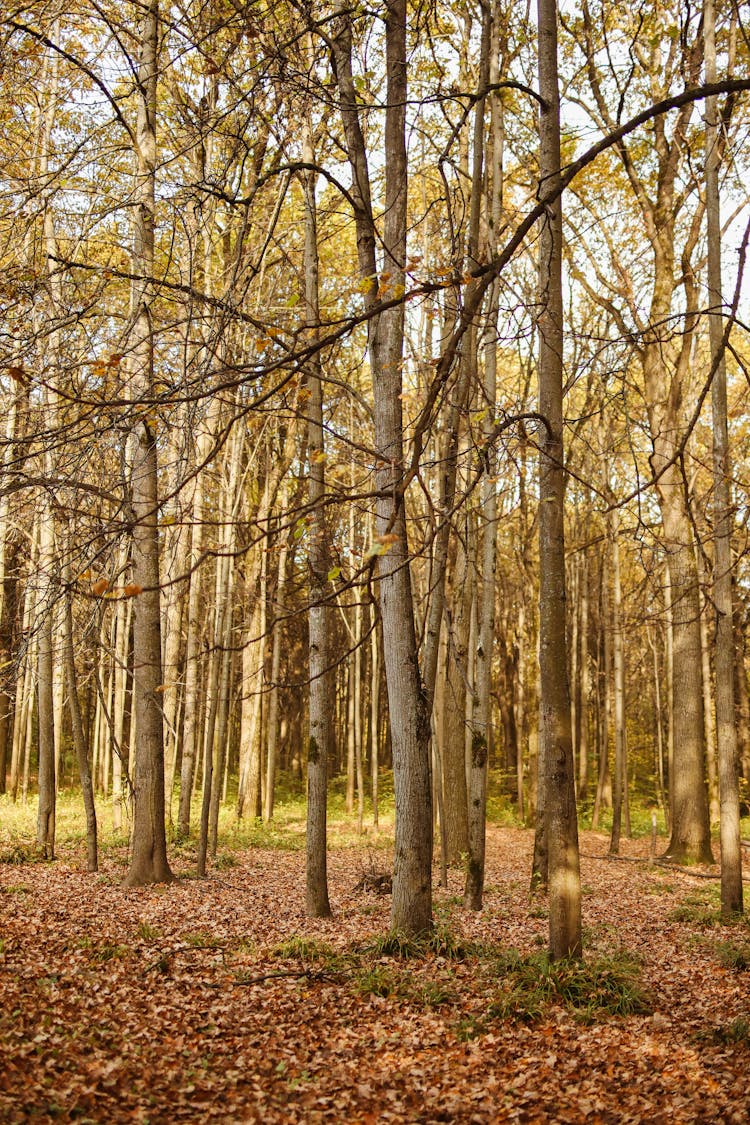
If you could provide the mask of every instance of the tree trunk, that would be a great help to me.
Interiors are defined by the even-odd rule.
[[[377,500],[375,549],[379,551],[377,572],[384,639],[383,649],[391,730],[396,812],[395,851],[391,923],[394,930],[420,934],[432,925],[432,808],[429,713],[419,670],[402,481],[404,477],[402,383],[404,305],[373,312],[379,287],[375,250],[377,235],[372,208],[367,153],[359,115],[359,104],[351,66],[351,16],[341,13],[338,20],[333,46],[340,105],[352,175],[360,275],[366,287],[365,308],[373,313],[368,322],[368,339],[374,398]],[[387,81],[384,142],[385,192],[383,234],[383,282],[389,290],[403,292],[405,281],[407,178],[405,123],[407,101],[405,0],[389,0],[385,12]]]
[[[667,471],[659,488],[666,545],[668,554],[669,588],[673,636],[673,699],[674,759],[670,782],[672,809],[672,831],[666,857],[678,863],[713,863],[711,852],[708,797],[705,775],[704,733],[698,583],[689,519],[682,497],[682,486],[677,472]]]
[[[610,514],[610,538],[612,557],[613,590],[612,621],[614,680],[615,758],[613,793],[613,818],[609,852],[614,855],[618,854],[621,834],[624,791],[627,784],[626,761],[625,670],[622,619],[619,537],[619,512],[615,508]]]
[[[447,616],[446,675],[445,679],[442,754],[443,786],[447,849],[446,860],[448,864],[458,864],[468,851],[468,814],[465,753],[468,664],[469,605],[466,597],[469,574],[467,557],[463,537],[457,536],[452,595],[452,612]]]
[[[580,609],[580,686],[578,772],[578,799],[584,801],[588,794],[589,772],[589,706],[590,678],[588,636],[589,622],[588,556],[584,554],[581,561],[579,601]]]
[[[711,645],[709,639],[709,616],[711,603],[708,596],[701,593],[700,636],[701,642],[701,663],[703,698],[704,724],[710,820],[712,825],[718,825],[720,816],[718,782],[716,731],[711,666]],[[698,579],[701,592],[706,588],[706,578],[701,545],[696,543],[696,560]]]
[[[562,290],[562,212],[560,198],[549,207],[540,232],[539,409],[545,421],[540,433],[539,524],[540,586],[540,736],[546,806],[545,822],[549,868],[549,931],[551,959],[581,955],[580,875],[569,688],[567,675],[565,588],[564,493],[565,486],[562,402],[563,325]],[[557,62],[557,0],[538,0],[539,51],[539,86],[543,104],[540,113],[540,186],[552,188],[560,175],[560,119]]]
[[[92,779],[89,760],[88,743],[79,700],[75,658],[73,631],[72,590],[68,566],[65,576],[66,588],[64,622],[64,661],[68,692],[68,702],[73,740],[75,748],[81,785],[86,821],[87,858],[87,870],[92,873],[98,870],[97,820]]]
[[[283,628],[284,599],[289,542],[286,530],[282,530],[279,554],[274,606],[273,640],[271,662],[271,690],[268,710],[266,782],[263,821],[269,823],[273,820],[275,780],[278,754],[279,726],[281,651]],[[284,488],[280,500],[281,511],[285,513],[287,506],[287,494]]]
[[[730,489],[730,461],[728,443],[727,397],[722,315],[721,236],[719,181],[719,122],[716,97],[706,100],[706,201],[708,228],[708,285],[710,305],[709,329],[713,378],[712,384],[714,556],[713,590],[716,613],[715,655],[716,681],[716,716],[718,741],[721,859],[721,909],[724,920],[743,910],[743,896],[737,761],[737,741],[734,692],[734,668],[735,662],[732,599],[732,565],[731,552],[732,512]],[[707,82],[716,82],[716,58],[714,0],[704,0],[704,39]]]
[[[331,915],[327,879],[327,781],[328,763],[333,751],[331,733],[331,702],[329,696],[329,654],[330,610],[326,602],[329,589],[329,550],[325,498],[325,452],[320,354],[316,351],[309,364],[307,374],[309,396],[308,412],[309,502],[311,516],[308,561],[310,577],[309,640],[309,734],[307,764],[306,892],[306,910],[310,917],[327,917]],[[312,335],[317,334],[320,318],[319,305],[316,188],[316,174],[309,170],[304,177],[305,227],[305,249],[304,253],[306,322]],[[306,161],[313,163],[314,153],[310,109],[306,107],[304,147]]]
[[[137,422],[132,434],[133,455],[131,477],[133,583],[136,589],[133,635],[134,668],[133,695],[137,738],[135,746],[133,844],[131,863],[124,885],[133,886],[172,880],[166,849],[163,738],[160,690],[162,686],[160,620],[158,509],[158,475],[156,436],[147,417]],[[135,281],[133,298],[134,322],[129,361],[131,394],[135,402],[146,403],[153,395],[154,357],[152,317],[154,254],[157,60],[159,16],[157,0],[148,0],[140,41],[138,68],[137,169],[133,272],[144,281]]]

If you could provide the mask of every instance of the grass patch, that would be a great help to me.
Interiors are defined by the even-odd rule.
[[[598,957],[590,962],[568,959],[552,962],[546,954],[534,954],[524,957],[513,951],[498,959],[495,970],[501,981],[500,990],[488,1009],[492,1018],[534,1022],[544,1016],[551,1005],[561,1004],[586,1022],[605,1016],[625,1016],[648,1013],[650,1005],[640,983],[639,965],[633,957],[623,952],[612,955]]]
[[[339,956],[336,950],[326,943],[315,938],[302,935],[293,935],[293,936],[273,947],[271,951],[271,956],[281,959],[294,959],[304,961],[328,961]]]
[[[143,921],[138,924],[137,931],[138,937],[144,941],[151,942],[159,940],[161,935],[157,929],[147,922]]]
[[[19,843],[15,843],[0,851],[0,865],[18,866],[37,863],[42,861],[42,856],[40,851],[36,846]]]
[[[702,890],[690,893],[668,915],[668,921],[685,923],[704,928],[710,928],[721,924],[720,900],[720,887],[709,887]]]
[[[92,944],[90,947],[90,958],[93,962],[104,963],[115,960],[123,960],[129,955],[130,951],[127,947],[116,943],[104,942],[97,945]]]
[[[432,977],[425,979],[420,974],[409,971],[397,965],[396,966],[374,965],[361,967],[353,973],[353,987],[356,994],[366,997],[371,996],[394,999],[421,1008],[434,1008],[455,1002],[456,993],[449,981]]]
[[[229,869],[237,867],[239,862],[236,856],[228,851],[217,855],[213,861],[213,867],[216,869]]]
[[[416,959],[423,959],[431,955],[454,961],[462,961],[474,951],[471,946],[458,939],[445,925],[437,925],[428,934],[417,936],[410,935],[399,931],[392,931],[384,935],[378,936],[361,948],[361,952],[376,957],[393,957],[401,960]]]
[[[182,935],[182,939],[189,947],[197,949],[211,949],[222,948],[225,943],[219,938],[214,935],[202,931],[198,931]]]
[[[0,893],[25,897],[30,893],[31,889],[28,885],[20,884],[10,884],[0,888]]]
[[[740,972],[750,970],[750,944],[746,943],[721,942],[716,944],[715,951],[720,962],[724,967]]]
[[[750,1019],[744,1016],[740,1016],[726,1024],[717,1025],[700,1031],[694,1037],[697,1042],[718,1046],[743,1046],[750,1047]]]

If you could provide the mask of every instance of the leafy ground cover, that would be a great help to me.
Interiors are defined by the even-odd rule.
[[[608,860],[606,836],[582,834],[586,958],[583,966],[547,964],[545,899],[527,894],[532,833],[495,824],[489,828],[486,908],[478,916],[462,910],[460,872],[450,872],[448,888],[436,893],[436,930],[420,944],[388,932],[389,897],[357,889],[364,872],[386,867],[389,851],[342,843],[329,854],[333,920],[312,922],[303,916],[304,860],[297,850],[236,846],[202,882],[192,878],[189,851],[177,852],[175,884],[126,892],[120,885],[126,857],[116,845],[107,848],[99,875],[84,873],[82,845],[70,839],[54,864],[34,863],[18,844],[3,848],[0,861],[0,1120],[103,1122],[665,1122],[746,1122],[750,1117],[750,926],[718,924],[718,883],[647,863],[649,840],[624,841],[622,853],[634,862]]]

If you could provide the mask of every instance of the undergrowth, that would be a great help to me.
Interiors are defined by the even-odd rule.
[[[496,961],[495,970],[501,984],[488,1009],[489,1017],[532,1022],[542,1018],[552,1005],[561,1004],[586,1023],[603,1016],[625,1016],[648,1013],[651,1006],[640,982],[640,966],[633,956],[623,951],[598,957],[589,961],[570,959],[551,961],[546,953],[537,953],[525,956],[511,950]]]
[[[482,980],[489,1001],[483,1014],[460,1018],[455,1028],[460,1037],[469,1038],[488,1030],[492,1023],[503,1021],[532,1023],[544,1018],[552,1006],[563,1006],[585,1023],[613,1016],[628,1016],[650,1012],[651,1006],[640,979],[640,962],[626,951],[600,954],[588,961],[569,959],[552,962],[543,951],[524,956],[515,951],[501,951],[497,946],[464,942],[445,925],[419,937],[393,931],[339,951],[316,939],[296,935],[268,951],[271,957],[297,961],[303,966],[311,964],[346,981],[357,995],[388,998],[424,1009],[456,1003],[460,1010],[460,970]]]

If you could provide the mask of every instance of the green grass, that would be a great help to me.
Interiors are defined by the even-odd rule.
[[[214,935],[201,931],[196,932],[190,932],[182,935],[182,939],[189,947],[197,949],[213,949],[222,948],[225,943],[219,938]]]
[[[246,817],[240,822],[236,815],[236,788],[231,783],[227,802],[220,807],[218,831],[218,853],[212,865],[217,868],[230,868],[238,863],[236,852],[252,847],[303,852],[305,845],[306,803],[304,781],[283,772],[278,775],[273,822],[267,824],[258,819]],[[372,826],[372,804],[369,796],[365,799],[364,836],[358,833],[356,806],[353,814],[346,813],[346,778],[340,774],[330,780],[328,807],[329,842],[336,847],[361,847],[365,839],[369,848],[389,850],[392,846],[394,823],[393,771],[382,771],[379,780],[379,825],[376,833]],[[38,858],[35,840],[37,807],[36,795],[32,793],[25,805],[20,799],[14,803],[8,794],[0,795],[0,863],[28,863]],[[56,836],[59,847],[75,846],[83,848],[85,840],[85,822],[80,789],[76,786],[65,786],[58,792],[56,814]],[[122,829],[115,831],[112,822],[111,800],[96,794],[100,854],[126,862],[129,832],[127,817]],[[191,834],[188,840],[178,840],[176,833],[176,793],[166,828],[170,855],[194,863],[202,793],[198,791],[194,798],[191,813]],[[519,825],[514,803],[504,791],[501,771],[493,770],[488,777],[488,822],[506,825]]]
[[[560,1004],[573,1012],[586,1023],[607,1016],[627,1016],[649,1012],[650,1004],[640,982],[640,966],[635,958],[623,951],[597,957],[589,961],[568,959],[552,962],[545,952],[524,957],[512,950],[497,960],[495,969],[500,985],[488,1009],[488,1015],[495,1019],[534,1022],[543,1017],[551,1005]]]
[[[315,938],[302,935],[293,935],[288,939],[274,946],[270,952],[273,957],[286,960],[292,960],[328,962],[339,957],[337,951],[328,944]]]
[[[715,884],[687,894],[681,901],[668,915],[668,921],[685,923],[703,928],[710,928],[721,924],[720,897],[720,887]]]
[[[391,957],[402,960],[415,959],[423,959],[431,955],[439,957],[445,960],[462,961],[474,951],[469,944],[461,942],[446,925],[437,925],[428,934],[417,937],[397,931],[393,931],[375,938],[361,947],[361,953],[378,958]]]
[[[715,952],[721,964],[725,967],[735,971],[742,972],[750,969],[750,942],[718,942],[715,946]]]
[[[630,808],[631,834],[634,839],[652,835],[652,823],[651,816],[654,806],[652,802],[648,801],[643,802],[631,800]],[[579,808],[579,827],[583,830],[590,830],[592,826],[593,808],[593,799]],[[597,831],[604,833],[611,833],[613,814],[612,809],[601,808]],[[657,833],[662,836],[666,834],[666,824],[663,811],[657,808]],[[625,823],[623,814],[622,830],[624,835]]]
[[[137,934],[140,939],[149,942],[154,942],[160,939],[161,936],[158,930],[147,922],[143,921],[138,924],[137,930]]]
[[[750,1019],[744,1016],[735,1018],[727,1024],[716,1025],[699,1031],[694,1037],[697,1042],[718,1046],[739,1046],[750,1047]]]
[[[448,980],[434,977],[426,978],[420,974],[406,970],[399,966],[393,967],[376,964],[355,969],[352,979],[353,988],[356,994],[365,997],[372,996],[392,998],[419,1008],[436,1008],[455,1002],[457,998],[455,989]]]

